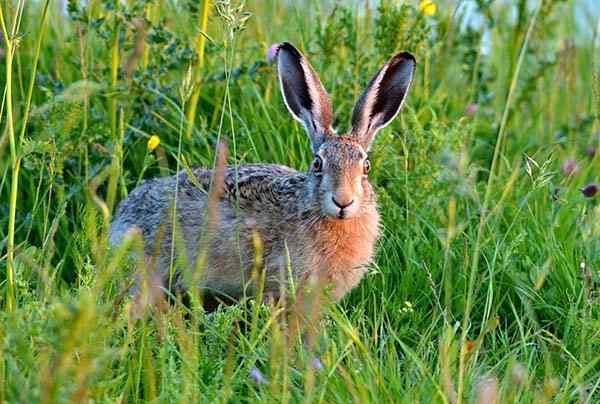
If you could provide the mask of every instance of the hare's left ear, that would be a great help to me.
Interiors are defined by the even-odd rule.
[[[332,123],[333,119],[331,101],[318,76],[305,57],[290,43],[284,42],[278,46],[277,54],[279,79],[284,100],[288,109],[294,118],[299,121],[305,126],[312,143],[313,152],[316,153],[323,142],[325,142],[327,137],[333,134]]]
[[[355,137],[367,151],[368,150],[378,130],[389,124],[398,113],[408,92],[414,73],[416,62],[414,56],[407,52],[403,52],[396,55],[387,62],[371,80],[353,110],[351,136]]]

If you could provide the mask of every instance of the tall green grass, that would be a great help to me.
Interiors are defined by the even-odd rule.
[[[0,402],[212,402],[535,402],[597,402],[600,396],[600,215],[599,196],[586,198],[579,189],[600,180],[599,124],[600,90],[596,25],[574,17],[579,1],[497,2],[475,1],[482,25],[471,26],[454,3],[440,2],[435,16],[424,16],[417,3],[385,1],[331,4],[319,2],[233,1],[69,1],[66,15],[56,2],[12,0],[0,4],[3,95],[0,122],[0,253],[2,311],[0,315]],[[124,263],[127,251],[143,248],[135,236],[113,252],[108,249],[107,234],[114,207],[143,178],[165,175],[196,165],[213,166],[218,139],[229,141],[229,163],[275,162],[306,170],[311,158],[307,137],[284,109],[274,67],[264,59],[270,44],[290,40],[306,53],[332,94],[339,131],[347,130],[353,105],[372,74],[394,51],[409,50],[417,56],[419,73],[400,117],[379,135],[372,152],[372,180],[378,192],[384,232],[374,264],[360,286],[339,304],[323,308],[323,315],[297,334],[283,309],[251,302],[206,313],[193,293],[189,304],[175,303],[158,307],[138,305],[128,296],[134,273],[143,271],[144,263]],[[149,151],[148,139],[158,135],[161,145]]]

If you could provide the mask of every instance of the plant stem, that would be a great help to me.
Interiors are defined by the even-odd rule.
[[[120,0],[115,0],[114,22],[113,29],[113,42],[111,50],[111,96],[109,110],[110,110],[111,132],[111,138],[113,142],[113,147],[117,148],[117,139],[118,135],[117,130],[117,100],[116,93],[118,81],[118,73],[120,60],[119,38],[120,30],[118,13],[120,6]],[[107,204],[111,213],[115,203],[118,178],[118,159],[113,157],[111,173],[108,183],[107,194]]]
[[[19,3],[14,16],[13,27],[9,36],[3,9],[0,5],[0,23],[2,31],[6,44],[6,94],[7,124],[10,146],[12,175],[11,173],[11,184],[9,202],[9,215],[7,245],[7,285],[5,306],[7,311],[11,312],[14,310],[16,298],[14,284],[14,274],[15,270],[14,263],[16,210],[18,186],[20,159],[17,154],[17,144],[15,135],[12,90],[13,81],[12,72],[12,67],[15,48],[15,34],[17,30],[22,10]]]
[[[194,80],[194,88],[191,97],[187,114],[187,122],[186,135],[188,139],[191,138],[200,92],[200,87],[201,75],[204,64],[204,53],[205,49],[207,24],[208,20],[208,11],[210,7],[210,0],[204,0],[200,16],[200,28],[196,40],[196,50],[198,57],[198,61],[195,66],[193,74]]]
[[[44,6],[42,13],[42,17],[40,29],[40,32],[37,39],[36,50],[34,57],[32,71],[28,89],[24,113],[23,121],[20,133],[20,140],[21,142],[24,138],[29,118],[30,112],[31,102],[36,76],[43,38],[44,34],[45,26],[46,19],[50,2],[50,0],[46,0]]]

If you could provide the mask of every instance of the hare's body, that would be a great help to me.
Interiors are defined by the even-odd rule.
[[[115,245],[121,242],[125,233],[137,227],[145,240],[146,261],[150,270],[159,274],[163,284],[182,290],[191,287],[199,287],[214,294],[235,298],[254,293],[258,283],[249,283],[252,272],[264,274],[265,294],[276,297],[292,282],[300,288],[308,277],[327,284],[335,300],[341,298],[359,282],[372,258],[379,231],[375,195],[368,179],[370,164],[367,153],[377,131],[387,125],[399,112],[413,76],[415,61],[412,55],[401,52],[388,61],[370,81],[352,113],[352,127],[347,135],[339,136],[334,132],[331,102],[317,75],[302,54],[288,42],[279,45],[277,54],[279,79],[284,100],[293,117],[304,125],[310,137],[314,159],[310,169],[305,174],[278,165],[248,165],[235,168],[219,168],[215,174],[209,170],[197,169],[189,175],[183,172],[171,177],[147,181],[132,192],[122,204],[111,229],[111,243]],[[211,182],[215,184],[215,190],[209,191]]]
[[[265,295],[277,297],[289,286],[288,268],[296,282],[301,282],[312,274],[334,285],[332,292],[333,298],[339,298],[356,285],[362,277],[366,266],[371,260],[378,231],[378,215],[373,198],[364,204],[362,213],[355,218],[343,220],[321,218],[319,206],[312,202],[315,193],[314,184],[306,174],[279,165],[248,165],[225,169],[224,186],[215,211],[207,209],[212,170],[192,169],[195,178],[191,179],[183,172],[176,176],[146,181],[132,192],[119,208],[118,216],[111,228],[111,244],[119,244],[125,232],[135,228],[140,229],[145,243],[145,255],[155,258],[154,266],[166,285],[169,281],[172,241],[172,211],[175,189],[178,188],[176,222],[186,250],[187,271],[201,271],[198,286],[204,290],[240,299],[244,292],[252,294],[256,285],[250,281],[257,257],[261,258],[265,274]],[[182,274],[178,269],[171,283],[178,289],[185,288]],[[206,254],[206,260],[199,264],[198,254]],[[181,241],[175,241],[174,246],[182,247]],[[174,258],[182,253],[175,251]]]

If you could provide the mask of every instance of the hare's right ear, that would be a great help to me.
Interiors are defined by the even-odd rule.
[[[402,52],[391,58],[378,72],[371,80],[355,107],[353,111],[351,136],[357,139],[366,150],[368,150],[378,130],[389,124],[399,112],[411,84],[416,64],[415,58],[410,53]]]
[[[278,69],[279,80],[284,100],[288,109],[295,119],[301,122],[305,127],[311,139],[313,151],[315,154],[321,145],[334,132],[331,127],[333,118],[330,98],[327,93],[314,70],[304,56],[290,43],[285,42],[280,44],[277,51]]]

